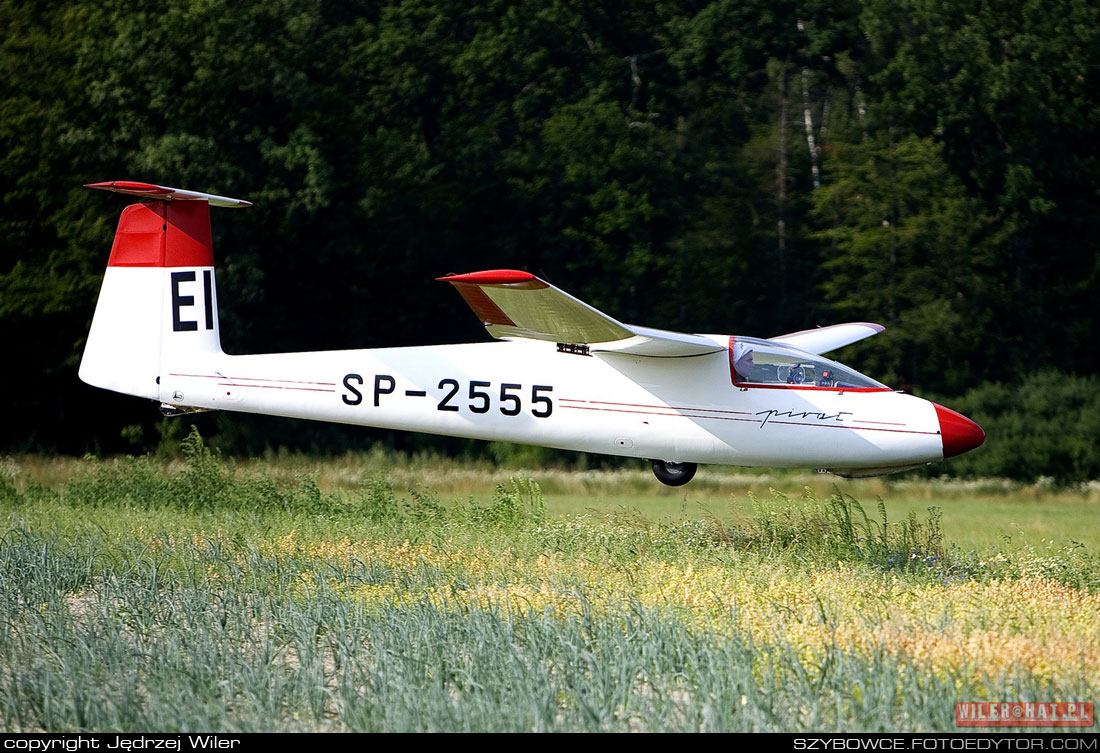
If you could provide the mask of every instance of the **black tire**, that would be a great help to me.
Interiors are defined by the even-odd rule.
[[[698,465],[694,463],[681,463],[658,460],[651,460],[651,466],[655,476],[661,483],[673,487],[685,485],[695,477]]]

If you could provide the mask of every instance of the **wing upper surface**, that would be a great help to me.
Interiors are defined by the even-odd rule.
[[[658,357],[683,357],[718,352],[724,347],[714,340],[698,335],[657,330],[624,324],[565,292],[529,273],[513,270],[490,270],[481,272],[436,278],[452,284],[495,338],[525,338],[561,343],[589,345],[592,351]]]
[[[854,322],[835,325],[797,332],[770,338],[771,340],[784,343],[810,353],[820,355],[877,334],[885,329],[882,325],[865,322]]]

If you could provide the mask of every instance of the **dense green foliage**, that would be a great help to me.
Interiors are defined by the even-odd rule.
[[[460,303],[430,279],[445,272],[497,267],[530,268],[621,319],[675,329],[768,335],[848,319],[880,321],[888,331],[840,357],[900,388],[956,396],[986,381],[1010,384],[1044,366],[1083,376],[1097,372],[1099,214],[1094,211],[1100,168],[1100,6],[1078,1],[976,4],[965,0],[731,1],[638,5],[614,2],[306,2],[99,2],[2,0],[0,10],[0,329],[16,366],[0,375],[0,390],[21,396],[0,430],[0,446],[75,452],[152,446],[159,438],[148,406],[83,387],[75,373],[120,202],[80,189],[82,183],[127,177],[248,198],[254,209],[214,216],[223,334],[228,351],[298,350],[475,340],[484,337],[473,317],[452,315]],[[363,441],[346,430],[234,417],[217,425],[224,445],[244,452],[270,445],[329,449]],[[1081,479],[1096,472],[1093,460],[1067,466],[998,462],[1001,471]],[[1022,416],[1034,412],[1026,399],[1009,409]]]
[[[953,472],[972,476],[1046,479],[1061,483],[1100,478],[1100,377],[1077,377],[1053,371],[1046,371],[1029,376],[1014,386],[987,384],[975,388],[953,402],[952,406],[980,423],[989,436],[982,452],[964,455],[951,462]]]

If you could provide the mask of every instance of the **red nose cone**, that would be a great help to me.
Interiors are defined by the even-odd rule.
[[[959,413],[934,403],[939,423],[943,446],[943,457],[948,458],[962,454],[979,446],[984,442],[985,433],[978,424]]]

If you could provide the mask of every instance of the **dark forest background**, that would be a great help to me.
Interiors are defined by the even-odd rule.
[[[0,372],[0,450],[68,453],[142,451],[181,431],[142,401],[88,388],[75,375],[123,199],[80,188],[91,181],[134,179],[245,198],[253,209],[213,212],[223,340],[228,352],[286,351],[479,341],[486,333],[437,275],[498,267],[529,269],[621,320],[670,329],[768,336],[849,319],[881,322],[887,332],[835,355],[892,386],[946,402],[984,424],[987,446],[936,470],[1073,481],[1100,477],[1100,300],[1100,5],[1093,0],[728,0],[689,2],[426,0],[339,3],[328,0],[1,2],[0,10],[0,323],[6,365]],[[275,448],[336,452],[382,440],[400,448],[456,448],[446,440],[235,415],[205,417],[202,431],[230,452],[253,453]]]

